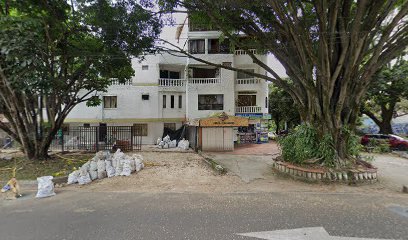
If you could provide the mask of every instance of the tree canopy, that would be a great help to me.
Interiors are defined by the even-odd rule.
[[[287,93],[282,89],[278,87],[273,84],[269,84],[269,102],[268,106],[269,108],[269,112],[272,116],[272,120],[274,120],[276,127],[276,133],[279,133],[279,130],[281,130],[281,123],[285,121],[288,125],[292,126],[296,125],[300,123],[300,118],[299,113],[293,100],[288,93]]]
[[[373,120],[380,128],[380,133],[388,134],[392,133],[391,121],[395,114],[397,109],[397,104],[401,102],[401,100],[408,98],[408,61],[404,60],[401,55],[398,59],[396,59],[394,64],[388,64],[376,72],[367,92],[366,98],[361,111]]]
[[[167,10],[184,8],[195,22],[214,26],[222,32],[222,37],[227,38],[235,46],[246,51],[253,61],[267,71],[269,75],[245,73],[272,81],[287,92],[297,105],[303,122],[316,128],[318,132],[316,137],[320,139],[329,137],[332,141],[338,166],[345,165],[352,154],[347,148],[350,131],[344,129],[355,127],[361,102],[375,72],[405,49],[408,44],[408,24],[407,26],[408,0],[371,1],[367,0],[300,1],[282,0],[273,1],[255,0],[228,0],[222,1],[200,0],[162,0],[158,2]],[[269,66],[260,60],[256,53],[248,50],[256,48],[258,53],[269,53],[274,55],[284,67],[291,81],[287,81],[281,77]],[[198,61],[231,70],[245,72],[239,69],[203,60],[183,49],[172,46],[174,50]]]
[[[134,73],[130,59],[151,51],[161,27],[159,19],[150,12],[130,0],[79,0],[63,1],[57,0],[45,1],[35,0],[31,1],[3,0],[0,3],[0,110],[8,120],[10,124],[0,123],[0,127],[20,143],[29,158],[45,158],[52,139],[69,113],[78,103],[87,102],[91,105],[99,104],[100,100],[94,96],[96,91],[105,91],[113,79],[123,82],[131,78]]]

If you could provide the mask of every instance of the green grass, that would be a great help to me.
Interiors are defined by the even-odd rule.
[[[83,165],[83,164],[94,156],[94,154],[76,154],[69,153],[63,154],[52,155],[50,159],[43,161],[32,161],[28,160],[24,157],[17,157],[10,161],[0,161],[0,181],[8,181],[12,177],[13,169],[17,163],[17,167],[16,176],[17,180],[36,180],[37,177],[50,175],[55,177],[66,176],[70,173],[75,169]]]

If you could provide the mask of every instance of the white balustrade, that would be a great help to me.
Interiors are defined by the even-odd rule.
[[[262,108],[259,106],[239,106],[241,107],[236,107],[236,113],[260,113],[262,112]]]
[[[185,85],[185,79],[161,79],[163,78],[159,79],[159,86],[164,87],[181,87]]]
[[[240,50],[235,50],[235,55],[246,55],[248,54],[246,50],[238,49]],[[250,50],[247,50],[253,54],[257,54],[257,53],[256,49],[248,49]]]
[[[189,78],[189,84],[220,84],[222,82],[220,78]]]
[[[112,79],[111,81],[111,85],[132,85],[132,80],[127,80],[124,82],[118,82],[120,81],[116,79]]]
[[[259,84],[261,81],[261,79],[257,78],[246,78],[244,79],[236,79],[236,83],[241,85],[242,83],[242,85],[249,84]]]

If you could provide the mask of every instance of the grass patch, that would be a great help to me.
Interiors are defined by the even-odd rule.
[[[94,154],[65,153],[67,154],[56,154],[52,155],[50,159],[43,161],[34,161],[28,160],[24,157],[16,157],[10,161],[0,161],[0,181],[8,181],[12,177],[13,171],[12,169],[16,166],[17,167],[16,176],[17,180],[36,180],[37,177],[44,176],[53,176],[55,177],[66,176],[74,170],[82,165],[94,156]]]

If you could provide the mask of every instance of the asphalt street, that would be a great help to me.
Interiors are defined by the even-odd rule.
[[[35,192],[31,192],[20,200],[8,201],[0,200],[0,240],[93,239],[103,240],[120,239],[257,239],[252,237],[237,235],[246,233],[301,228],[325,229],[331,236],[348,237],[394,239],[408,239],[408,195],[400,194],[385,195],[381,194],[335,193],[296,192],[200,194],[202,193],[156,193],[71,191],[62,189],[53,197],[42,199],[33,199]]]

